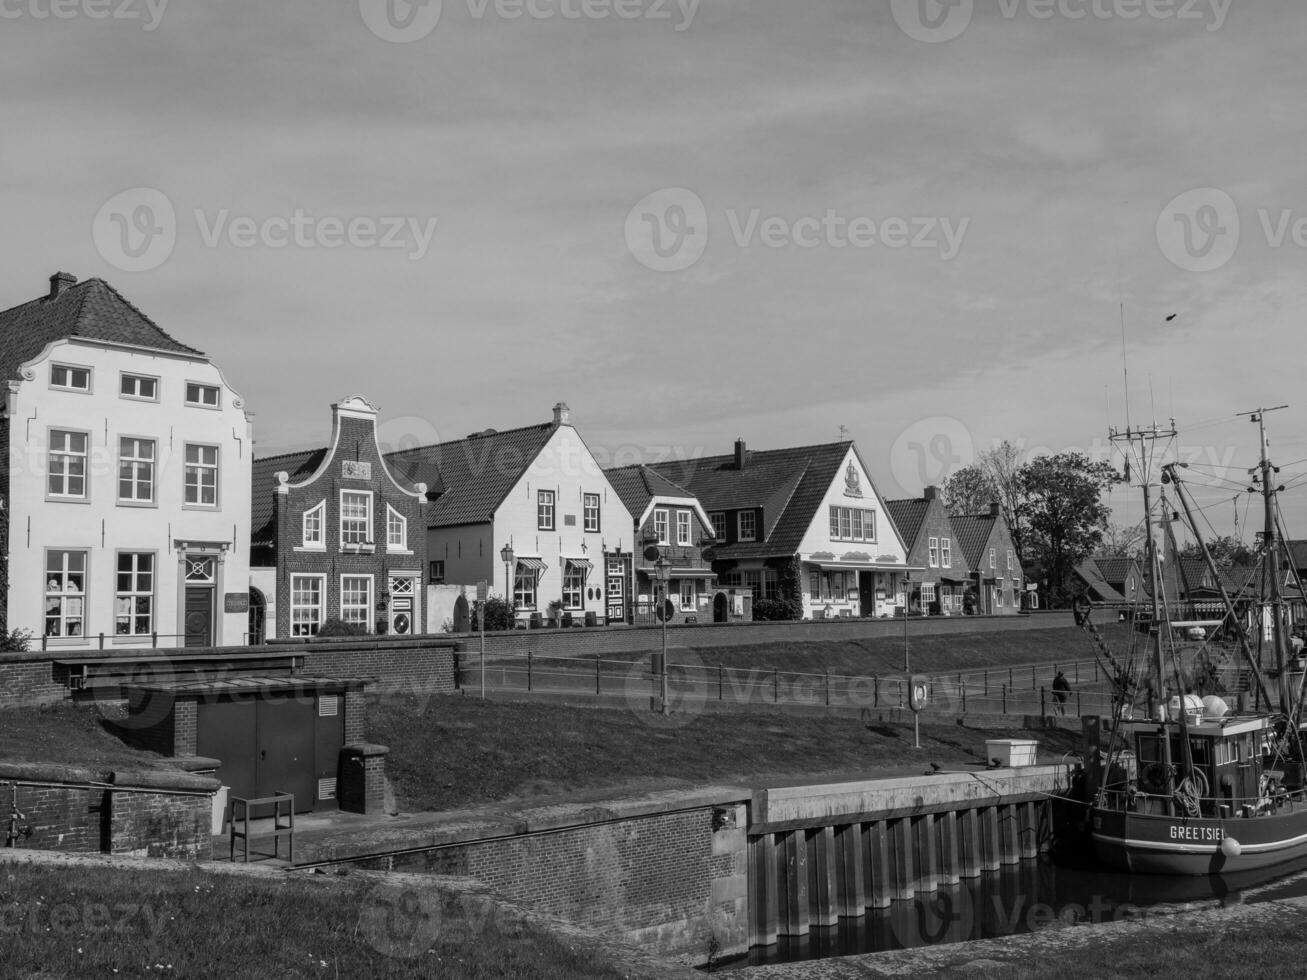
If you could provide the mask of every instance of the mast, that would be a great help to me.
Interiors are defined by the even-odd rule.
[[[1280,546],[1277,522],[1275,518],[1275,496],[1279,489],[1274,484],[1273,475],[1279,471],[1270,462],[1264,415],[1274,411],[1285,410],[1287,405],[1243,414],[1259,426],[1261,451],[1259,469],[1264,508],[1264,526],[1265,566],[1269,579],[1270,603],[1272,614],[1272,635],[1275,668],[1277,672],[1281,711],[1288,715],[1292,710],[1292,699],[1286,667],[1282,586],[1279,554]]]

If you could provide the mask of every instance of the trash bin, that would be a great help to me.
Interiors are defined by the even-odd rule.
[[[584,625],[587,627],[593,627],[597,626],[597,614],[593,611],[587,611],[585,614],[585,620]]]

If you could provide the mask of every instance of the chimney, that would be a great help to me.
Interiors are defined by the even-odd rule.
[[[69,288],[75,285],[78,281],[76,276],[63,272],[58,272],[49,278],[50,287],[48,297],[50,300],[56,298]]]
[[[554,406],[553,413],[553,417],[555,425],[570,425],[570,409],[566,403],[560,401]]]
[[[734,449],[735,461],[735,468],[741,471],[745,469],[748,455],[746,445],[743,439],[737,438]]]
[[[936,486],[927,486],[924,490],[924,499],[927,501],[932,501],[938,499],[939,495],[939,488]]]
[[[990,502],[990,512],[989,516],[996,518],[1001,515],[1001,508],[999,502]]]

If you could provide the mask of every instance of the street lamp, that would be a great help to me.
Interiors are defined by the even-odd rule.
[[[501,559],[505,565],[505,580],[506,584],[505,597],[506,604],[511,607],[511,587],[510,570],[515,562],[515,553],[510,543],[508,544],[500,551]]]
[[[667,626],[667,592],[671,569],[671,562],[664,557],[660,557],[655,563],[656,577],[661,586],[661,603],[659,609],[659,614],[662,621],[662,662],[661,667],[660,710],[663,715],[669,714],[668,697]]]
[[[904,605],[904,652],[905,672],[910,672],[909,657],[908,634],[908,624],[911,608],[911,575],[910,571],[905,571],[904,576],[904,596],[905,600]]]

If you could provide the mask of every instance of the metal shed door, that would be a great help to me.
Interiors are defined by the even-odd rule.
[[[267,796],[277,792],[294,793],[297,813],[313,809],[316,795],[314,754],[315,742],[315,699],[312,695],[301,694],[271,698],[257,701],[257,736],[256,783],[258,796]]]

